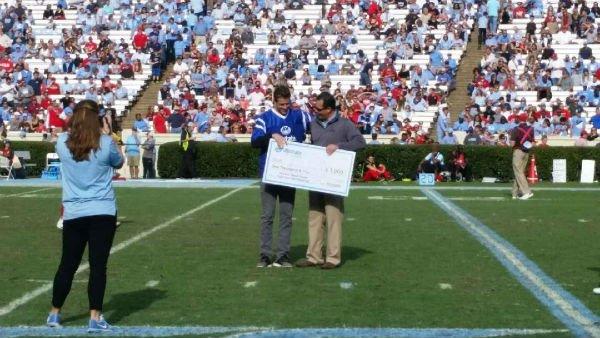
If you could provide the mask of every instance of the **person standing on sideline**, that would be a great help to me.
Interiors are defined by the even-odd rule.
[[[341,265],[341,248],[342,226],[344,211],[344,199],[340,196],[310,191],[309,196],[309,222],[308,226],[309,240],[306,258],[297,262],[296,267],[308,267],[319,266],[323,269],[333,269]],[[340,116],[336,109],[336,101],[334,96],[327,92],[322,92],[317,98],[315,103],[316,117],[311,123],[311,144],[323,146],[328,155],[332,155],[337,149],[356,151],[365,147],[366,143],[364,138],[350,120]],[[323,256],[323,247],[325,223],[327,227],[327,249],[325,260]]]
[[[289,256],[292,225],[292,216],[294,207],[296,190],[293,188],[270,184],[261,183],[261,203],[262,207],[261,222],[261,230],[260,257],[256,267],[292,267]],[[291,92],[287,86],[276,86],[273,93],[274,108],[263,113],[258,116],[251,137],[251,146],[260,149],[259,164],[259,178],[263,176],[270,138],[276,141],[278,148],[283,148],[289,142],[304,142],[306,138],[306,133],[310,125],[310,116],[306,112],[290,107]],[[280,222],[279,237],[276,259],[272,261],[272,229],[277,201],[279,201],[279,218]]]
[[[155,157],[155,141],[154,136],[152,132],[148,132],[146,139],[142,145],[143,151],[142,155],[143,169],[143,179],[154,179],[155,177],[154,161]]]
[[[181,133],[180,144],[182,148],[183,152],[182,160],[180,169],[180,173],[179,177],[184,178],[193,178],[195,175],[195,156],[196,150],[195,141],[192,135],[194,127],[193,122],[189,122],[185,125],[184,125]]]
[[[132,129],[132,134],[127,137],[126,142],[125,148],[125,152],[130,173],[130,178],[135,179],[139,179],[139,173],[140,151],[140,141],[137,130],[134,126]]]
[[[515,180],[512,192],[512,198],[515,199],[527,200],[533,196],[525,175],[525,171],[529,157],[529,153],[535,141],[533,126],[527,123],[527,115],[520,115],[520,119],[521,123],[512,131],[510,144],[513,148],[513,156],[512,163]]]
[[[117,212],[115,195],[112,185],[113,168],[118,169],[122,167],[124,160],[122,152],[109,135],[102,135],[97,103],[90,100],[83,100],[76,105],[72,117],[69,121],[70,132],[59,135],[56,148],[62,167],[62,202],[64,207],[62,239],[62,257],[54,279],[51,310],[47,318],[47,325],[51,327],[60,327],[60,311],[70,291],[74,275],[80,264],[86,245],[88,245],[90,271],[88,285],[88,294],[90,314],[88,332],[110,331],[111,327],[103,317],[102,313],[106,282],[106,274],[107,264],[117,225]]]

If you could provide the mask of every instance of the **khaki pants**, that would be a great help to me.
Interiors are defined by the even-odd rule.
[[[343,197],[315,192],[309,192],[309,240],[306,257],[310,261],[314,263],[320,264],[328,262],[338,266],[341,261],[341,249],[342,227],[344,212]],[[325,231],[325,227],[327,227],[327,238],[326,259],[323,258],[323,247]]]
[[[519,193],[525,194],[529,194],[531,191],[528,185],[528,182],[525,175],[526,166],[529,159],[529,154],[525,152],[520,149],[515,149],[513,152],[513,158],[512,162],[515,181],[513,186],[512,195],[517,197]]]

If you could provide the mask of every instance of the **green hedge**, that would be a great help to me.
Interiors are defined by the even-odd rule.
[[[223,178],[229,177],[246,178],[257,178],[257,171],[258,151],[254,149],[247,143],[220,143],[202,142],[196,144],[196,177]],[[401,173],[406,177],[414,177],[419,163],[430,151],[430,146],[404,146],[382,145],[369,147],[357,153],[355,173],[358,174],[360,163],[364,162],[366,155],[371,154],[375,155],[377,161],[386,164],[387,168],[395,175]],[[551,147],[547,148],[538,148],[533,151],[536,156],[538,175],[544,181],[551,180],[552,159],[567,159],[567,180],[572,181],[579,181],[581,166],[581,160],[586,159],[597,160],[596,171],[596,177],[600,177],[600,148],[594,147],[583,148],[571,147]],[[479,179],[486,176],[493,177],[506,181],[513,178],[512,169],[512,149],[490,146],[472,146],[464,148],[474,178]],[[158,174],[164,178],[174,178],[178,176],[179,168],[181,161],[181,151],[177,141],[160,145],[158,160]],[[447,161],[454,146],[441,146],[441,151]]]
[[[253,177],[257,177],[258,171],[258,150],[251,148],[250,143],[226,143],[204,142],[196,142],[196,177],[211,178],[236,177],[240,178]],[[179,169],[181,164],[182,152],[178,142],[169,142],[160,146],[159,150],[157,167],[160,178],[176,178],[179,174]]]
[[[29,141],[15,141],[11,140],[11,146],[14,151],[29,151],[31,155],[31,159],[25,162],[28,164],[36,164],[36,166],[27,167],[27,176],[41,176],[41,172],[45,169],[46,159],[46,153],[55,153],[55,145],[49,142]],[[0,144],[3,149],[4,143],[0,140]]]

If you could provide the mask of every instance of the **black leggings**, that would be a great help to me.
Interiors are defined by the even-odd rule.
[[[116,229],[116,216],[104,215],[96,215],[63,221],[63,244],[61,261],[54,279],[52,305],[57,308],[62,307],[71,288],[74,275],[81,261],[86,245],[89,244],[89,254],[90,274],[88,284],[89,309],[102,311],[103,302],[106,284],[106,275],[107,263]]]

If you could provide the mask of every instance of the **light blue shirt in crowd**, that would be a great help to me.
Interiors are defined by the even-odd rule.
[[[120,168],[123,163],[123,159],[113,140],[110,136],[102,135],[100,141],[100,148],[95,152],[90,153],[88,160],[76,162],[66,144],[68,133],[59,135],[56,147],[61,163],[63,193],[62,194],[62,201],[64,208],[64,220],[76,219],[82,217],[98,215],[116,215],[116,200],[112,184],[113,168]]]
[[[498,13],[500,6],[500,4],[498,0],[488,0],[487,5],[487,12],[489,17],[498,17]]]

